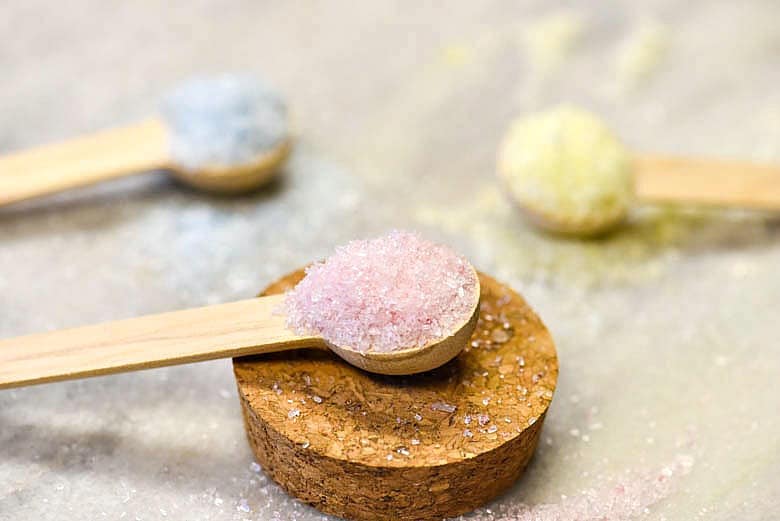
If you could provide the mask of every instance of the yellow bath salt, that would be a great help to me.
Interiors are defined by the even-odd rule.
[[[561,106],[548,111],[523,116],[512,123],[499,150],[498,171],[506,189],[519,206],[536,222],[545,228],[560,232],[587,235],[603,232],[618,223],[624,218],[631,203],[633,190],[630,157],[627,150],[600,119],[587,111],[572,106]]]

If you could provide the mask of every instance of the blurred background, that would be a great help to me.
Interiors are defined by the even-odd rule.
[[[647,519],[769,520],[780,510],[780,396],[775,387],[780,364],[777,318],[780,314],[780,219],[768,214],[683,208],[638,207],[629,225],[601,240],[579,241],[547,236],[531,229],[507,201],[494,177],[497,143],[514,117],[565,102],[599,113],[632,150],[767,161],[780,161],[780,23],[776,1],[670,1],[582,3],[523,1],[448,2],[446,6],[411,2],[132,2],[8,0],[0,7],[0,154],[135,121],[157,111],[163,93],[190,75],[226,72],[256,72],[286,95],[296,134],[295,151],[280,177],[269,187],[240,198],[213,197],[184,188],[159,172],[0,209],[0,337],[4,337],[250,297],[281,275],[330,252],[335,244],[398,227],[418,230],[463,252],[477,267],[521,291],[546,322],[558,344],[562,373],[537,456],[515,489],[492,505],[497,512],[518,504],[554,503],[630,469],[644,470],[674,460],[682,451],[696,460],[689,474],[649,511]],[[255,468],[245,440],[229,360],[0,392],[0,519],[280,519],[322,519],[323,515],[289,498]]]

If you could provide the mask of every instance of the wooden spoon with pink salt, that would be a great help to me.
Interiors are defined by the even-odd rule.
[[[451,360],[465,347],[477,323],[480,289],[477,274],[469,262],[446,247],[426,241],[415,233],[395,231],[376,239],[350,242],[325,261],[309,266],[306,277],[287,295],[265,297],[9,339],[0,341],[0,389],[5,388],[221,358],[261,354],[301,348],[327,348],[351,364],[371,372],[386,374],[412,374],[436,368]]]

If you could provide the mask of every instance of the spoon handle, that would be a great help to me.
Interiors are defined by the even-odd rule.
[[[0,157],[0,206],[59,192],[141,172],[165,167],[169,162],[166,128],[158,119],[150,119],[137,124],[103,131],[64,142],[46,145]]]
[[[77,328],[0,340],[0,389],[49,382],[215,359],[265,353],[305,347],[324,347],[324,341],[317,337],[304,337],[296,335],[285,327],[285,317],[274,313],[283,300],[283,294],[235,302],[141,317]]]
[[[696,159],[688,158],[642,155],[634,158],[635,164],[635,190],[639,201],[685,203],[764,210],[780,210],[780,166],[764,165],[739,161]]]

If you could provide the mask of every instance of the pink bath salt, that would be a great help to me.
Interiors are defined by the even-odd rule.
[[[446,336],[465,322],[474,310],[478,282],[474,271],[468,261],[445,246],[429,242],[413,232],[393,231],[384,236],[369,240],[357,240],[337,248],[332,256],[307,268],[305,278],[287,294],[285,301],[288,327],[299,334],[317,334],[336,345],[361,351],[388,352],[422,346]]]

